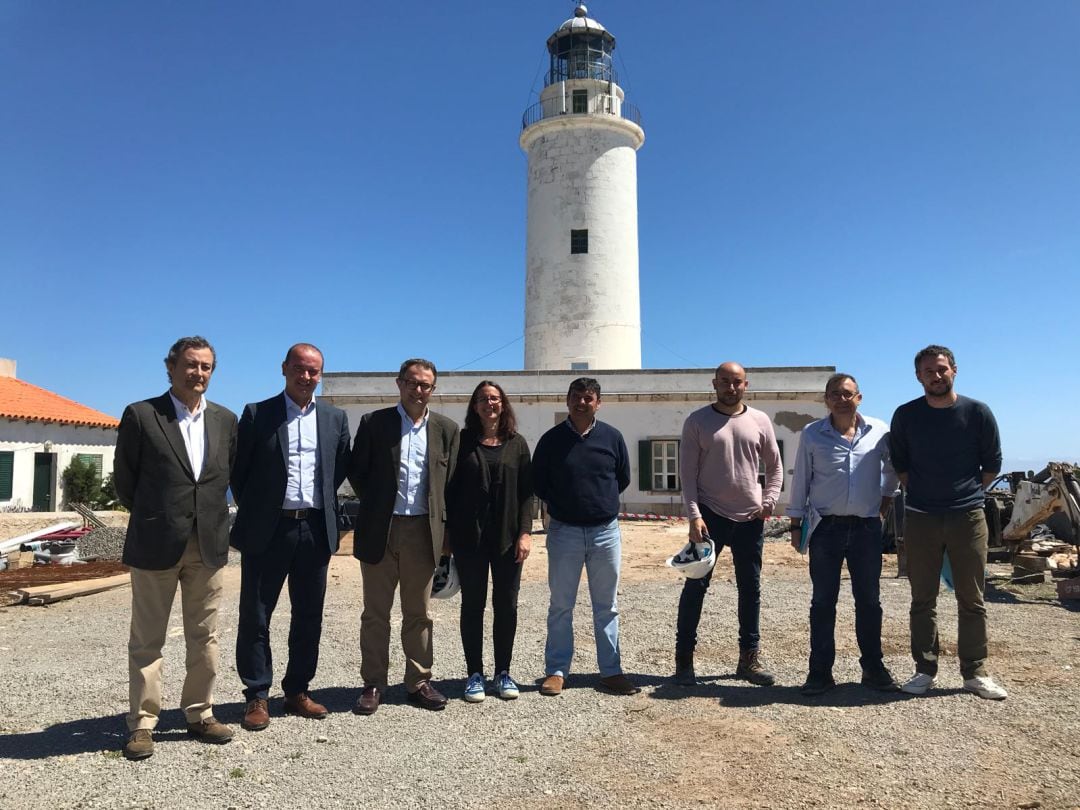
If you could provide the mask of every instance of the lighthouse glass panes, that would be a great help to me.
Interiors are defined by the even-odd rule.
[[[617,76],[612,63],[613,38],[599,33],[582,34],[560,37],[552,50],[550,58],[550,68],[546,83],[548,85],[563,81],[575,79],[593,79],[608,82],[618,82]]]
[[[572,95],[572,113],[577,114],[588,113],[588,90],[573,90]]]
[[[572,229],[570,232],[570,254],[588,254],[588,229]]]

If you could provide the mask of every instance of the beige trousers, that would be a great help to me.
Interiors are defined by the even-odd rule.
[[[180,585],[184,634],[186,647],[186,672],[180,701],[188,723],[193,723],[211,717],[218,661],[217,617],[223,589],[223,568],[210,568],[203,563],[197,537],[192,535],[180,560],[175,566],[164,570],[131,569],[132,613],[128,648],[129,682],[129,710],[127,721],[129,730],[152,729],[157,725],[162,703],[162,653],[176,589]]]
[[[401,639],[406,662],[404,682],[409,693],[416,691],[422,682],[430,679],[433,659],[432,628],[429,605],[435,566],[428,515],[406,517],[393,516],[386,551],[379,564],[361,563],[364,605],[361,620],[360,644],[361,648],[361,677],[365,685],[387,686],[389,664],[390,618],[396,588],[400,582],[402,620]]]

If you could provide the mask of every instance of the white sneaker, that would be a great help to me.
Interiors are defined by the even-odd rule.
[[[473,673],[469,678],[466,684],[463,697],[466,702],[478,703],[483,701],[486,696],[484,677],[479,673]]]
[[[996,683],[988,676],[976,676],[976,677],[964,680],[964,689],[974,693],[982,698],[990,700],[1003,700],[1007,698],[1007,691],[1002,687]]]
[[[916,672],[910,679],[900,686],[901,691],[913,695],[923,695],[936,684],[935,677],[924,673]]]
[[[504,700],[512,700],[518,698],[519,694],[519,689],[517,685],[505,670],[496,677],[495,682],[499,697]]]

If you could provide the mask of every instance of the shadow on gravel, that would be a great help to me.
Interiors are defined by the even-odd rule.
[[[652,698],[662,700],[679,700],[689,698],[715,698],[723,706],[735,708],[748,708],[778,704],[851,708],[863,706],[878,706],[911,699],[917,697],[899,692],[879,692],[871,690],[857,683],[843,683],[821,695],[811,697],[803,696],[800,691],[800,686],[787,686],[759,687],[738,682],[729,684],[724,681],[736,681],[732,675],[700,678],[699,683],[693,686],[685,687],[676,685],[667,679],[649,694]],[[933,689],[919,699],[948,696],[963,693],[962,689]]]
[[[117,756],[128,736],[123,713],[110,716],[80,719],[54,725],[40,731],[0,734],[0,759],[29,760],[84,753],[101,752],[114,752]],[[167,744],[180,741],[187,742],[191,739],[188,735],[183,713],[178,710],[163,712],[154,736],[155,744]]]

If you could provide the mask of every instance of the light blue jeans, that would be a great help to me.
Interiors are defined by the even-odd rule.
[[[574,651],[573,614],[583,566],[587,572],[592,608],[598,668],[601,676],[605,677],[622,673],[620,652],[617,595],[621,557],[621,538],[617,518],[604,525],[590,527],[563,523],[551,518],[547,534],[548,576],[550,595],[545,652],[545,675],[567,676]]]

